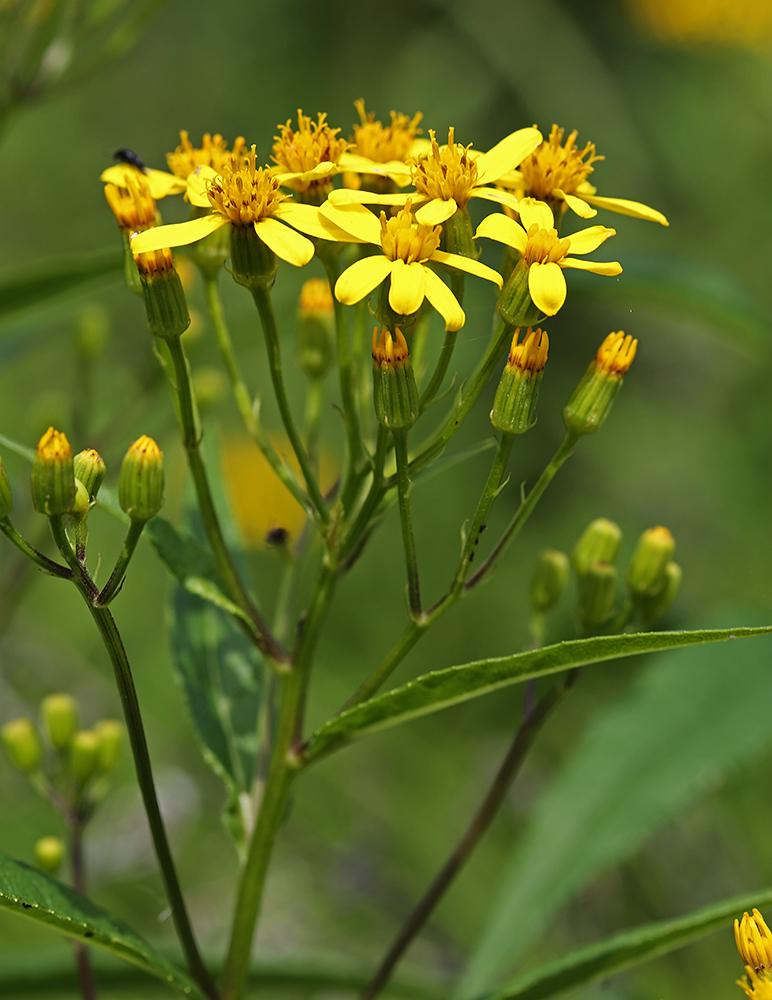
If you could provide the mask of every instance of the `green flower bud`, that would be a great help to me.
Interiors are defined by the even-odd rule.
[[[512,435],[524,433],[536,422],[536,410],[539,388],[546,362],[549,342],[547,334],[539,329],[533,330],[529,329],[522,344],[518,344],[519,328],[514,334],[508,359],[498,387],[490,417],[493,427],[503,433]]]
[[[36,510],[47,515],[55,515],[68,513],[75,499],[76,490],[72,451],[65,435],[50,427],[39,441],[32,463],[31,484],[32,501]]]
[[[0,741],[12,765],[22,773],[31,774],[38,771],[43,758],[43,747],[38,733],[30,719],[24,717],[20,717],[6,723],[0,730]]]
[[[397,327],[394,339],[388,330],[382,329],[379,337],[377,327],[373,334],[372,344],[374,401],[376,416],[381,425],[392,430],[406,430],[413,426],[418,415],[418,392],[406,341],[401,331]]]
[[[207,365],[196,368],[192,373],[192,377],[196,402],[201,411],[210,410],[222,401],[228,393],[228,387],[227,378],[219,368]]]
[[[8,517],[13,509],[13,499],[11,485],[2,457],[0,457],[0,519]]]
[[[73,519],[80,521],[84,519],[88,513],[90,506],[89,494],[86,488],[80,480],[75,479],[76,489],[75,497],[69,512]]]
[[[103,773],[108,773],[114,770],[119,761],[124,740],[124,728],[118,720],[106,719],[98,722],[94,728],[99,740],[99,768]]]
[[[122,510],[134,520],[145,522],[159,513],[164,501],[163,455],[154,440],[144,435],[131,445],[122,462],[119,481],[119,502]]]
[[[58,750],[64,750],[69,746],[78,728],[78,707],[74,698],[66,693],[49,695],[41,702],[40,711],[40,717],[41,727],[52,747]]]
[[[539,556],[535,567],[531,585],[530,596],[531,602],[535,611],[544,613],[550,610],[558,601],[562,595],[567,585],[569,574],[569,560],[566,554],[557,550],[549,549],[543,551]]]
[[[666,566],[664,572],[665,583],[661,590],[653,596],[644,596],[639,602],[645,627],[649,627],[667,614],[676,598],[680,588],[682,577],[682,569],[677,563],[670,561]]]
[[[618,575],[616,568],[604,562],[596,562],[589,565],[584,573],[578,577],[578,616],[581,629],[584,634],[595,634],[612,616],[616,598]]]
[[[665,570],[675,551],[675,541],[670,531],[666,527],[659,526],[646,530],[640,537],[627,571],[627,581],[635,597],[650,597],[659,593],[666,584]]]
[[[614,400],[622,385],[624,375],[632,364],[637,348],[637,341],[621,332],[608,334],[578,386],[570,398],[563,411],[564,422],[568,431],[576,435],[582,435],[597,432],[606,420]]]
[[[544,316],[543,312],[532,302],[528,284],[530,265],[521,257],[512,270],[504,286],[497,303],[496,307],[501,317],[510,325],[514,327],[534,327]]]
[[[302,287],[299,300],[296,325],[297,339],[297,360],[300,368],[309,379],[320,379],[326,374],[335,357],[335,332],[334,305],[329,283],[325,278],[313,278],[306,281]]]
[[[190,325],[190,318],[185,294],[180,277],[174,267],[172,252],[167,248],[134,255],[142,286],[147,318],[148,328],[153,335],[163,339],[172,339],[180,337]]]
[[[92,778],[99,764],[100,752],[100,738],[94,731],[82,730],[75,733],[69,746],[68,773],[77,786],[82,787]]]
[[[590,523],[577,542],[571,554],[571,563],[576,573],[580,576],[587,571],[590,564],[600,562],[613,564],[617,557],[622,539],[622,531],[616,523],[606,518],[599,518]]]
[[[278,268],[278,257],[258,236],[253,225],[244,226],[230,225],[231,272],[234,279],[239,283],[249,288],[269,287],[274,281]]]
[[[102,483],[106,472],[106,465],[96,450],[88,449],[77,454],[74,459],[74,475],[84,486],[90,499],[95,499]]]
[[[64,859],[64,846],[60,838],[49,836],[40,839],[35,843],[34,854],[35,864],[43,871],[54,876],[60,869]]]

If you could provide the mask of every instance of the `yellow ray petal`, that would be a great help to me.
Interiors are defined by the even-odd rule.
[[[425,296],[434,308],[442,315],[446,325],[446,330],[459,330],[464,324],[466,315],[452,292],[439,276],[428,268],[424,268],[425,276]]]
[[[334,291],[337,299],[342,303],[348,305],[357,303],[375,289],[391,272],[392,262],[382,254],[378,254],[357,261],[345,270],[336,283]]]
[[[369,243],[380,246],[381,231],[379,218],[363,205],[353,204],[342,206],[332,205],[328,199],[319,209],[320,214],[330,221],[333,225],[354,237],[358,241]]]
[[[490,150],[479,157],[476,162],[478,170],[478,184],[484,184],[493,182],[519,165],[525,157],[532,153],[543,139],[542,135],[536,128],[523,128],[512,133],[503,139]]]
[[[314,206],[288,201],[278,206],[273,213],[273,217],[287,223],[310,237],[345,243],[361,243],[362,241],[344,231],[321,215],[318,208]]]
[[[493,214],[486,217],[478,227],[474,238],[483,237],[494,239],[523,253],[527,245],[527,236],[522,226],[503,214]]]
[[[521,204],[519,199],[513,194],[494,188],[484,187],[474,189],[470,197],[477,198],[505,205],[518,212]]]
[[[497,183],[509,188],[519,189],[522,190],[525,186],[525,182],[522,173],[518,170],[514,170],[505,174],[498,178]]]
[[[429,259],[435,262],[459,269],[476,276],[484,278],[493,282],[501,289],[502,285],[502,277],[493,269],[471,258],[461,255],[446,252],[437,250]]]
[[[605,208],[626,215],[651,221],[655,221],[665,226],[670,226],[667,218],[661,213],[649,207],[634,201],[612,198],[600,197],[593,195],[584,196],[587,202],[600,208]]]
[[[536,223],[539,229],[544,229],[549,230],[554,228],[554,219],[552,211],[546,203],[528,197],[522,199],[518,210],[523,228],[527,232],[532,225]]]
[[[454,199],[443,200],[435,198],[430,200],[419,208],[415,213],[416,218],[418,222],[424,225],[435,226],[441,224],[455,214],[458,209],[458,205]]]
[[[376,162],[358,154],[348,152],[341,155],[338,163],[341,170],[359,173],[368,173],[388,177],[400,186],[404,186],[410,182],[411,178],[410,168],[404,162],[396,160],[380,163]]]
[[[260,238],[278,257],[295,266],[302,266],[309,262],[313,256],[315,251],[314,244],[307,238],[274,217],[267,217],[260,220],[254,224],[255,231]]]
[[[197,207],[212,207],[206,192],[208,182],[218,176],[217,172],[212,168],[205,165],[201,165],[189,175],[187,179],[187,195],[189,202]]]
[[[584,254],[589,253],[596,249],[607,239],[615,234],[615,230],[600,226],[595,226],[587,228],[576,233],[566,235],[570,242],[569,252],[573,254]]]
[[[572,194],[566,194],[561,189],[555,188],[552,193],[556,197],[562,198],[573,212],[582,218],[591,218],[597,215],[597,211],[590,206],[586,201]]]
[[[281,172],[277,167],[271,168],[271,173],[280,184],[286,184],[291,181],[301,181],[304,183],[310,183],[340,172],[337,164],[330,161],[324,161],[309,170],[296,172]]]
[[[564,303],[567,292],[565,278],[560,267],[556,263],[550,262],[543,264],[537,262],[530,265],[528,278],[529,292],[534,303],[541,311],[550,316],[556,314]]]
[[[401,193],[380,194],[363,190],[357,190],[346,188],[340,188],[330,192],[328,200],[332,205],[343,206],[350,204],[375,204],[393,206],[403,206],[408,196],[417,198],[421,196],[412,196]]]
[[[405,315],[410,315],[419,309],[424,299],[426,282],[425,277],[426,270],[422,264],[415,262],[407,264],[402,259],[397,259],[392,263],[391,272],[391,283],[389,295],[389,304],[395,312]]]
[[[142,171],[128,164],[122,163],[107,168],[100,176],[100,180],[106,183],[111,183],[119,187],[127,187],[126,174],[132,172],[141,177],[149,184],[151,196],[156,200],[171,194],[182,193],[186,186],[185,181],[172,174],[153,169]]]
[[[188,245],[204,238],[223,226],[229,223],[220,216],[212,214],[182,223],[157,227],[138,234],[132,238],[131,247],[133,253],[147,252],[168,247],[176,247]]]
[[[590,271],[599,274],[607,276],[614,276],[622,273],[623,267],[617,262],[599,262],[582,260],[569,257],[565,257],[560,266]]]

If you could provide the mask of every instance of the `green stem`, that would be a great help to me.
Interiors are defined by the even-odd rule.
[[[514,442],[514,435],[502,434],[493,464],[480,499],[470,528],[467,534],[458,569],[451,587],[451,592],[455,592],[462,587],[472,562],[480,536],[485,528],[489,513],[499,492],[510,452]]]
[[[187,362],[179,338],[173,338],[166,341],[174,366],[183,442],[195,488],[202,520],[211,548],[227,589],[236,603],[242,608],[254,626],[258,645],[265,654],[277,663],[286,660],[286,654],[273,636],[242,583],[224,539],[209,484],[200,444],[200,434],[196,417]]]
[[[319,443],[320,421],[324,391],[322,379],[310,379],[307,390],[305,417],[305,428],[306,448],[310,464],[317,479],[319,475]]]
[[[441,386],[447,372],[456,343],[458,331],[452,331],[446,330],[444,341],[435,370],[429,383],[420,397],[419,412],[423,413],[430,406]],[[465,285],[465,276],[455,270],[451,275],[451,291],[459,304],[463,304]]]
[[[311,510],[311,505],[308,496],[298,482],[294,473],[287,464],[280,459],[270,441],[267,437],[255,412],[251,396],[240,372],[222,307],[217,276],[205,279],[204,288],[207,309],[240,415],[247,431],[256,443],[280,480],[304,509]]]
[[[403,430],[394,430],[393,435],[397,472],[398,499],[408,582],[408,600],[411,617],[415,618],[421,615],[421,605],[418,568],[413,529],[410,497],[412,485],[409,476],[409,461],[408,457],[407,432]]]
[[[37,565],[43,571],[53,576],[63,579],[73,580],[73,571],[49,559],[28,543],[18,531],[14,528],[9,519],[5,517],[0,519],[0,530],[20,551]]]
[[[339,714],[371,698],[420,639],[428,626],[427,618],[423,615],[421,619],[410,621],[397,641],[384,658],[336,714]]]
[[[284,815],[292,782],[298,769],[299,762],[294,752],[299,742],[308,677],[321,626],[333,595],[337,578],[337,567],[324,563],[290,668],[277,676],[281,688],[280,703],[271,758],[257,820],[250,843],[237,895],[230,943],[222,981],[222,1000],[241,1000],[247,979],[254,930],[261,907],[266,875],[278,828]]]
[[[85,866],[83,846],[83,836],[85,820],[80,810],[76,807],[67,810],[66,820],[69,830],[71,871],[72,869],[73,888],[82,895],[86,894]],[[80,942],[74,942],[76,967],[83,1000],[95,1000],[97,994],[94,983],[88,948]]]
[[[259,286],[250,289],[261,319],[268,357],[268,363],[275,395],[284,427],[300,467],[309,497],[323,525],[329,525],[330,515],[316,479],[312,471],[304,448],[293,419],[289,406],[284,385],[278,335],[269,292],[266,288]]]
[[[114,569],[107,583],[98,596],[96,603],[100,606],[107,606],[117,594],[121,587],[129,564],[146,523],[145,521],[132,520]]]
[[[376,441],[376,449],[373,461],[372,482],[368,493],[352,526],[345,537],[341,550],[344,559],[350,554],[368,527],[372,516],[376,509],[383,493],[383,472],[389,440],[388,430],[379,424]]]

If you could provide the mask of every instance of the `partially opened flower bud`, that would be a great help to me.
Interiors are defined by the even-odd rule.
[[[615,398],[621,388],[624,375],[631,365],[636,353],[637,341],[621,332],[608,334],[593,360],[562,412],[567,431],[576,435],[582,435],[597,432],[605,421]]]
[[[163,339],[179,338],[190,325],[190,317],[185,294],[180,277],[175,268],[171,249],[163,248],[157,250],[136,254],[134,258],[140,278],[146,311],[148,327],[153,335]]]
[[[490,418],[494,428],[505,434],[522,434],[536,422],[536,408],[539,388],[546,362],[549,343],[547,334],[538,328],[534,330],[529,328],[522,343],[518,343],[520,329],[516,330],[512,342],[508,359],[497,390]]]
[[[377,327],[373,332],[372,345],[374,402],[377,419],[381,425],[392,430],[406,430],[413,426],[418,416],[419,408],[418,392],[406,341],[401,331],[397,328],[393,337],[389,330],[382,329],[379,336]]]
[[[31,720],[25,717],[20,717],[6,723],[0,730],[0,741],[12,765],[22,773],[30,774],[38,771],[43,758],[43,747],[38,733]]]
[[[43,699],[40,708],[40,719],[42,728],[52,747],[58,750],[62,750],[69,746],[78,728],[78,707],[74,698],[67,694],[52,694]]]
[[[72,451],[66,436],[50,426],[39,442],[33,459],[31,477],[31,489],[33,504],[36,510],[47,515],[55,515],[67,513],[71,508],[75,499],[76,491]]]
[[[155,441],[144,434],[130,446],[122,462],[119,481],[119,501],[121,508],[132,520],[143,521],[149,520],[159,512],[164,502],[164,488],[163,455]]]

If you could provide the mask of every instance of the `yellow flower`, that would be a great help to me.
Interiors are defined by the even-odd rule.
[[[562,145],[564,130],[553,124],[549,138],[541,142],[533,152],[523,160],[518,169],[499,179],[501,186],[514,189],[519,196],[527,195],[546,202],[559,219],[567,205],[582,218],[591,218],[597,214],[595,206],[622,214],[657,222],[668,227],[668,220],[661,213],[638,202],[615,198],[599,197],[587,178],[594,170],[593,163],[605,158],[596,154],[594,144],[588,142],[582,151],[575,146],[577,132],[573,130]]]
[[[447,146],[438,146],[434,132],[430,131],[431,151],[417,161],[412,170],[412,181],[416,188],[416,194],[393,194],[381,195],[343,189],[331,193],[330,201],[339,204],[347,203],[401,205],[409,198],[414,206],[419,206],[415,216],[419,222],[428,225],[437,225],[452,217],[459,210],[463,210],[471,198],[480,198],[517,208],[518,200],[506,192],[486,185],[492,184],[511,171],[538,146],[542,139],[541,133],[535,128],[525,128],[512,133],[486,153],[476,155],[467,147],[455,142],[454,129],[450,127]],[[398,184],[400,177],[396,172],[393,177]]]
[[[211,213],[183,223],[159,227],[137,235],[132,240],[132,253],[138,253],[168,247],[190,245],[226,225],[242,228],[252,227],[263,242],[280,258],[298,267],[309,262],[314,253],[314,244],[295,229],[300,229],[327,238],[333,238],[323,230],[317,219],[317,210],[311,206],[297,204],[280,191],[279,180],[266,168],[256,168],[255,146],[245,158],[233,152],[219,174],[204,165],[188,178],[188,198],[195,207],[211,207]]]
[[[410,315],[416,312],[426,297],[445,320],[447,330],[457,330],[465,323],[465,314],[450,289],[427,264],[431,262],[453,267],[490,280],[501,289],[502,279],[498,273],[470,258],[439,250],[441,226],[432,227],[413,221],[410,199],[397,216],[389,219],[381,212],[380,220],[362,205],[351,205],[343,210],[327,202],[321,209],[321,214],[335,225],[365,243],[370,243],[381,248],[382,254],[363,258],[351,265],[336,282],[335,294],[340,303],[349,304],[359,302],[385,280],[390,279],[389,304],[394,313]]]
[[[564,303],[567,290],[562,268],[574,268],[587,270],[600,274],[611,276],[621,273],[622,269],[618,262],[606,262],[582,261],[566,255],[570,252],[584,254],[594,251],[607,239],[615,234],[615,230],[600,226],[591,227],[562,239],[558,237],[552,212],[545,203],[527,197],[520,202],[520,224],[502,214],[489,215],[478,227],[474,237],[488,237],[517,250],[521,255],[523,265],[528,268],[528,291],[533,302],[539,310],[547,315],[555,315]]]
[[[139,171],[126,171],[121,185],[109,183],[105,185],[104,192],[109,205],[122,230],[131,233],[147,229],[156,225],[157,213],[149,182]]]
[[[721,42],[742,44],[754,49],[765,48],[772,40],[772,7],[767,0],[735,0],[731,3],[721,0],[628,0],[628,4],[642,22],[646,22],[660,39],[685,44]]]
[[[271,170],[282,185],[289,187],[299,193],[311,192],[316,195],[325,195],[331,184],[331,177],[339,172],[338,161],[350,145],[345,140],[338,138],[339,129],[331,129],[326,122],[326,114],[320,112],[316,123],[298,109],[298,129],[292,130],[289,119],[284,125],[279,125],[280,135],[275,137],[272,159],[277,166]]]
[[[230,160],[232,156],[244,156],[245,139],[239,135],[234,142],[232,152],[228,149],[227,144],[219,133],[212,136],[208,133],[203,135],[201,147],[194,147],[190,141],[188,131],[180,130],[180,143],[172,153],[167,153],[166,158],[170,169],[175,176],[185,180],[200,166],[207,166],[219,173]]]
[[[752,917],[746,911],[741,921],[735,920],[734,925],[735,939],[738,951],[746,969],[746,977],[736,982],[752,1000],[772,1000],[772,933],[759,910],[754,908]]]
[[[358,175],[365,175],[366,185],[383,184],[403,186],[410,183],[411,175],[407,162],[410,157],[416,157],[428,151],[429,146],[427,140],[418,138],[421,131],[418,127],[423,115],[417,112],[412,119],[402,113],[390,112],[391,122],[385,126],[371,113],[366,113],[364,100],[360,99],[354,102],[360,117],[360,123],[354,126],[352,148],[341,156],[339,166],[350,175],[343,179],[347,187],[359,188]]]
[[[136,181],[142,180],[148,184],[152,198],[157,200],[171,194],[177,194],[185,191],[185,183],[180,178],[165,172],[150,168],[137,166],[129,162],[122,162],[106,169],[100,176],[100,180],[105,183],[124,188],[128,187],[128,179],[131,178]]]

